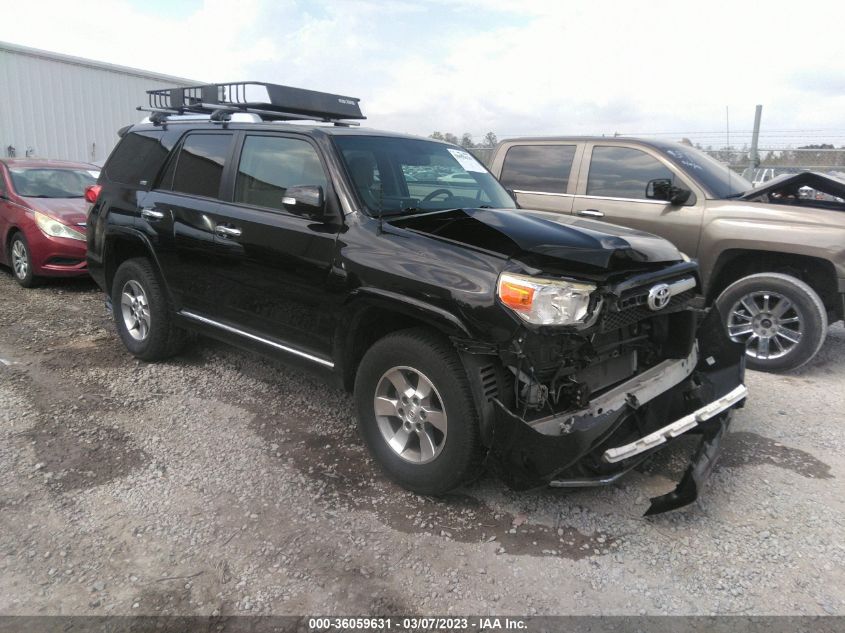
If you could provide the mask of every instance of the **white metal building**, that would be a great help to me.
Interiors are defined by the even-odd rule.
[[[0,42],[0,156],[33,157],[95,162],[104,161],[118,140],[117,129],[140,120],[145,115],[135,108],[148,102],[145,90],[202,83],[196,81]]]

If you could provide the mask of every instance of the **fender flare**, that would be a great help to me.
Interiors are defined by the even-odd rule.
[[[112,227],[105,235],[104,241],[102,267],[103,265],[105,284],[110,288],[117,267],[112,264],[114,243],[120,240],[133,241],[139,243],[152,263],[154,269],[160,280],[164,281],[163,271],[155,250],[148,236],[133,227]],[[173,299],[168,284],[164,282],[163,287],[172,304]]]
[[[334,336],[333,355],[340,370],[347,380],[352,379],[351,373],[356,342],[360,340],[359,334],[362,321],[369,310],[382,310],[410,317],[431,327],[450,339],[459,338],[472,338],[469,329],[460,317],[444,309],[419,299],[391,291],[372,287],[359,287],[351,293],[349,298],[342,307],[344,318],[337,325]]]

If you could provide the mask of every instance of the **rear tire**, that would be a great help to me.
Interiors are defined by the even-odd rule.
[[[186,339],[186,332],[174,324],[171,307],[150,261],[146,257],[128,259],[120,265],[114,276],[111,295],[113,315],[119,335],[128,351],[141,360],[154,361],[170,358],[179,352],[184,346]]]
[[[747,344],[746,363],[750,369],[771,372],[789,371],[804,365],[816,355],[826,338],[828,324],[826,308],[819,296],[808,284],[793,276],[777,273],[761,273],[745,277],[728,286],[717,299],[716,303],[725,320],[729,335],[733,340]]]
[[[37,285],[38,279],[33,272],[32,257],[28,242],[22,232],[16,232],[9,243],[9,262],[15,279],[22,287],[31,288]]]
[[[370,452],[388,477],[408,490],[427,495],[443,494],[473,479],[481,470],[481,445],[479,437],[478,414],[463,365],[453,347],[446,341],[424,329],[411,329],[390,334],[376,342],[365,354],[358,368],[354,392],[360,433]]]

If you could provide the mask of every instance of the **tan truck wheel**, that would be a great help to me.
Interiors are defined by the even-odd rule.
[[[746,344],[746,362],[750,369],[773,372],[793,370],[805,364],[815,356],[823,343],[827,332],[827,312],[817,293],[808,285],[796,277],[778,273],[761,273],[745,277],[728,286],[715,301],[725,319],[727,331],[732,340]]]

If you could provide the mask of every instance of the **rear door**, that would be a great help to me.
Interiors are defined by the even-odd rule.
[[[138,221],[140,228],[155,239],[155,254],[177,308],[204,311],[213,308],[217,300],[217,282],[214,275],[215,262],[219,255],[215,246],[215,229],[221,206],[220,195],[225,165],[230,161],[235,145],[235,133],[230,131],[195,131],[187,134],[167,166],[157,188],[143,195],[140,201],[141,211]]]
[[[237,140],[231,168],[224,184],[223,200],[202,215],[198,230],[205,245],[209,232],[213,237],[214,257],[204,262],[202,276],[213,281],[196,305],[197,312],[206,317],[268,340],[311,357],[328,362],[331,352],[335,310],[332,305],[329,286],[336,241],[341,226],[339,221],[324,222],[293,213],[296,208],[284,194],[292,186],[321,186],[333,217],[340,219],[339,209],[323,161],[316,145],[306,136],[279,133],[243,132]]]
[[[703,212],[704,196],[700,189],[683,177],[677,168],[657,154],[644,147],[615,143],[597,142],[587,144],[583,157],[573,209],[574,214],[630,227],[659,235],[674,243],[680,250],[693,257],[697,256]],[[648,183],[656,179],[670,179],[674,185],[693,190],[693,194],[684,206],[676,206],[662,200],[650,199],[647,194]]]
[[[528,144],[516,143],[503,148],[504,152],[500,165],[494,163],[494,173],[498,173],[500,182],[507,188],[515,192],[520,207],[568,214],[571,212],[581,155],[583,151],[583,143],[538,141]]]

